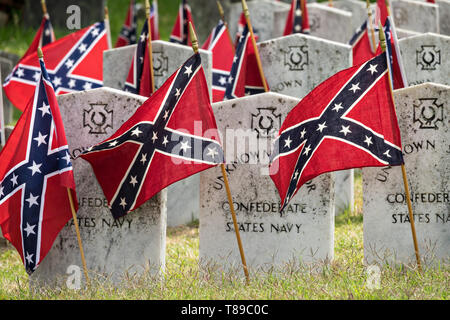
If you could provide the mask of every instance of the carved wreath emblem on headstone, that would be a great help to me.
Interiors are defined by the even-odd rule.
[[[290,46],[288,52],[285,52],[284,63],[284,65],[289,67],[289,70],[294,71],[299,71],[304,70],[304,66],[308,65],[309,59],[308,53],[308,49],[307,45],[302,45],[304,46]]]
[[[107,134],[106,129],[109,128],[113,129],[113,111],[107,110],[107,104],[90,104],[90,109],[83,109],[83,127],[89,127],[89,134]]]
[[[154,76],[164,76],[168,71],[168,57],[163,54],[165,53],[161,52],[153,52],[153,60]]]
[[[443,122],[443,117],[444,111],[443,104],[437,104],[437,98],[420,98],[418,104],[413,104],[413,119],[414,123],[419,123],[419,129],[438,129],[437,122]]]
[[[258,108],[258,114],[252,114],[251,129],[256,131],[258,134],[258,138],[263,137],[269,137],[273,135],[281,126],[281,114],[276,114],[276,107],[269,107],[267,108]]]
[[[440,50],[437,50],[435,45],[422,45],[420,50],[416,50],[416,64],[417,66],[421,66],[421,70],[436,70],[436,66],[441,64],[441,59]]]

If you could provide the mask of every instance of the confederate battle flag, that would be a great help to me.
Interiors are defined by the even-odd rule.
[[[322,83],[304,98],[287,116],[279,132],[271,159],[270,174],[280,194],[283,210],[303,184],[323,173],[353,168],[377,166],[399,165],[403,163],[400,133],[389,84],[387,55],[383,53],[360,65],[341,71]]]
[[[103,86],[103,51],[110,48],[108,46],[107,34],[104,22],[99,22],[74,33],[68,35],[42,48],[44,53],[49,78],[54,88],[56,95],[60,94],[97,88]],[[23,111],[29,101],[33,95],[41,76],[41,70],[36,53],[33,53],[22,59],[12,72],[5,80],[3,87],[8,98],[16,107]]]
[[[170,184],[204,170],[222,163],[224,158],[211,105],[205,77],[198,52],[187,60],[136,112],[117,132],[101,143],[86,150],[81,156],[90,163],[107,199],[114,218],[119,218],[134,210]]]
[[[4,237],[12,243],[19,253],[21,257],[27,272],[31,274],[45,257],[51,248],[54,241],[59,232],[72,217],[68,193],[68,187],[77,208],[73,170],[64,129],[54,91],[43,61],[35,56],[40,66],[41,74],[36,85],[34,94],[24,112],[18,121],[6,145],[0,154],[0,224]]]

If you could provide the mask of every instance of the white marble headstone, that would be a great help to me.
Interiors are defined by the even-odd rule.
[[[432,82],[450,85],[450,37],[431,33],[430,33],[399,39],[399,44],[407,80],[409,85],[413,85],[428,82]]]
[[[427,83],[395,91],[394,96],[402,139],[404,159],[408,178],[420,255],[429,264],[435,259],[443,261],[450,259],[450,201],[449,196],[450,160],[450,132],[448,127],[450,112],[450,87],[438,84]],[[384,168],[364,168],[362,172],[363,180],[364,252],[365,258],[369,264],[383,261],[393,263],[415,263],[415,255],[403,181],[400,167],[386,167]]]
[[[273,133],[278,131],[289,111],[298,103],[299,99],[274,93],[265,93],[257,95],[212,104],[218,127],[222,134],[228,176],[247,264],[252,268],[268,269],[272,267],[280,267],[287,263],[312,263],[332,260],[334,252],[334,225],[333,174],[324,174],[303,186],[282,214],[279,213],[280,199],[278,192],[268,173],[268,157],[272,143]],[[240,266],[241,262],[229,206],[220,167],[201,172],[200,250],[200,264],[216,263],[225,268]]]
[[[308,3],[307,5],[310,28],[310,34],[324,39],[335,41],[347,44],[352,37],[355,31],[352,20],[352,13],[347,11],[331,7],[325,4],[313,3]]]
[[[168,187],[167,218],[167,225],[171,227],[177,226],[188,223],[198,218],[199,206],[199,175],[194,175]],[[190,56],[194,55],[191,47],[172,43],[166,41],[158,40],[152,42],[153,63],[154,71],[155,85],[157,90]],[[130,65],[135,51],[136,45],[133,45],[104,51],[103,73],[104,85],[114,88],[122,90],[129,71]],[[208,86],[211,96],[212,72],[212,55],[210,51],[199,49]]]
[[[258,37],[258,41],[265,41],[274,38],[279,37],[283,35],[285,21],[289,11],[290,5],[280,2],[272,0],[262,0],[258,1],[246,1],[249,9],[251,23],[255,33]],[[238,24],[242,11],[242,5],[240,0],[239,2],[231,3],[228,18],[228,23],[232,37],[234,36],[238,30]],[[281,19],[275,19],[275,15],[281,17]]]
[[[441,34],[445,35],[450,36],[450,1],[448,0],[435,0],[435,3],[438,5],[439,9],[439,30]]]
[[[438,6],[435,4],[410,0],[397,0],[392,2],[392,14],[396,27],[403,29],[425,33],[426,32],[430,32],[439,33],[439,15]]]
[[[422,34],[422,33],[405,29],[400,28],[396,28],[397,38],[400,39],[408,37]]]
[[[366,3],[362,1],[356,0],[339,0],[337,1],[333,1],[333,7],[339,9],[347,11],[352,13],[352,27],[354,32],[361,26],[368,17],[368,13]]]
[[[77,214],[88,269],[92,272],[92,277],[96,274],[109,275],[111,281],[118,282],[125,273],[142,273],[145,269],[157,275],[165,266],[166,206],[167,192],[163,190],[136,210],[119,219],[115,220],[107,206],[107,201],[89,163],[78,157],[73,163],[79,206]],[[72,158],[78,156],[84,149],[102,141],[114,133],[135,111],[145,101],[144,97],[105,87],[97,89],[62,95],[57,97]],[[67,271],[69,266],[74,265],[82,268],[82,264],[73,219],[63,229],[55,241],[52,249],[30,279],[50,284],[58,277],[64,278],[68,276]]]

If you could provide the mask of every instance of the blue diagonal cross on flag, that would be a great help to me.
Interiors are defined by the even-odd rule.
[[[403,161],[399,131],[392,99],[390,95],[386,54],[382,54],[361,65],[342,71],[324,82],[315,89],[296,106],[286,119],[275,142],[274,151],[271,157],[271,175],[280,192],[284,208],[303,184],[321,173],[358,167],[371,166],[401,165]]]
[[[217,129],[209,100],[209,95],[199,53],[184,62],[182,67],[167,80],[165,84],[148,99],[136,112],[112,137],[89,149],[80,156],[90,162],[107,199],[113,216],[118,218],[137,208],[144,202],[168,185],[197,172],[222,163],[224,158],[221,145],[217,138]],[[202,125],[200,135],[195,132],[197,123]],[[208,137],[208,131],[213,134]]]

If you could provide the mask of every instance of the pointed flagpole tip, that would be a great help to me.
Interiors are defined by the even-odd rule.
[[[41,0],[41,4],[44,16],[45,15],[48,13],[47,10],[46,2],[45,0]]]
[[[150,5],[149,0],[145,0],[145,6],[146,18],[148,19],[150,16]]]
[[[191,22],[189,22],[189,30],[191,39],[192,47],[195,53],[198,53],[199,48],[198,44],[198,40]]]
[[[248,19],[249,16],[249,10],[247,5],[246,0],[242,0],[242,6],[244,14]]]
[[[41,47],[38,47],[37,52],[38,58],[41,59],[43,58],[43,52]]]
[[[217,0],[217,4],[219,12],[220,15],[223,20],[224,17],[224,11],[222,6],[219,0]]]
[[[386,40],[383,28],[381,21],[379,21],[379,39],[381,48],[384,53],[386,49]]]

